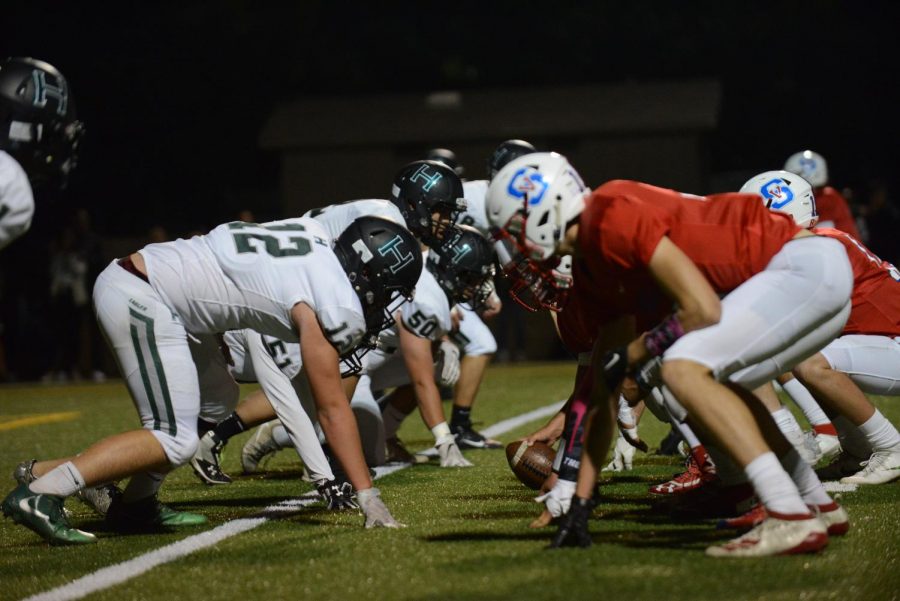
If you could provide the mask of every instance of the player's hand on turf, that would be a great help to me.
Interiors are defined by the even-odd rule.
[[[458,347],[451,342],[445,340],[441,342],[438,352],[436,353],[435,370],[436,379],[439,385],[452,388],[458,381],[460,374],[460,351]]]
[[[626,424],[621,421],[617,421],[619,427],[619,431],[624,440],[633,447],[644,452],[648,452],[649,448],[647,444],[639,436],[637,428],[634,424]]]
[[[359,507],[353,498],[353,492],[352,485],[346,481],[340,482],[336,480],[323,480],[316,485],[319,493],[329,510],[359,509]]]
[[[575,497],[569,512],[560,520],[559,527],[548,548],[553,549],[574,546],[585,548],[593,545],[588,530],[588,520],[596,504],[590,499],[583,499]]]
[[[633,459],[636,448],[629,443],[620,432],[614,448],[614,455],[612,461],[601,471],[611,471],[618,472],[631,470],[633,467]]]
[[[366,518],[365,523],[366,528],[380,527],[391,528],[396,528],[405,527],[405,525],[396,521],[380,497],[380,490],[374,487],[357,492],[357,500]]]
[[[452,435],[451,436],[443,437],[438,440],[436,444],[439,454],[441,467],[470,467],[474,465],[463,456]]]
[[[572,498],[575,492],[576,483],[568,480],[559,479],[550,491],[535,498],[535,502],[544,503],[552,518],[556,518],[566,514],[569,510]]]

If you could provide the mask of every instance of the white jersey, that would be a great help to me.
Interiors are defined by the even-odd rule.
[[[34,211],[34,201],[31,186],[25,171],[17,161],[7,153],[0,149],[0,250],[5,247],[28,230],[31,224]]]
[[[293,306],[303,301],[315,311],[324,333],[342,355],[356,346],[365,332],[365,320],[360,302],[331,247],[331,238],[319,223],[311,219],[295,218],[262,224],[235,222],[219,225],[207,235],[150,245],[139,251],[144,258],[151,286],[190,333],[216,333],[247,328],[287,341],[298,342],[298,336],[290,315]]]
[[[344,230],[355,220],[360,217],[367,216],[381,217],[392,221],[405,227],[406,223],[399,209],[391,201],[379,199],[364,199],[345,202],[311,210],[304,214],[303,217],[314,219],[323,225],[332,239],[337,239]]]
[[[463,181],[464,196],[467,204],[465,212],[461,213],[456,222],[463,225],[469,225],[479,230],[484,236],[489,237],[490,227],[487,218],[485,203],[489,182],[488,180]]]
[[[429,270],[424,268],[416,285],[416,293],[413,301],[403,305],[400,310],[400,320],[407,329],[419,337],[437,341],[451,329],[450,306],[449,301],[445,293]],[[392,326],[379,333],[377,344],[378,349],[365,355],[364,366],[367,372],[378,369],[399,347],[399,325],[395,322]]]

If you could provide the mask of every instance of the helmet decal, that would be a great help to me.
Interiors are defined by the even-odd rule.
[[[443,177],[440,173],[429,173],[429,165],[423,164],[416,170],[410,178],[410,181],[416,182],[424,179],[423,190],[427,192],[431,190]]]
[[[414,261],[413,253],[408,251],[404,255],[403,240],[399,234],[387,243],[378,248],[378,253],[383,257],[390,255],[394,257],[394,262],[389,268],[392,274],[395,274]]]
[[[809,157],[802,157],[799,162],[801,169],[803,173],[801,175],[807,176],[807,179],[810,174],[814,173],[817,168],[817,162],[815,158]]]
[[[508,194],[515,198],[526,198],[530,206],[539,205],[549,185],[544,180],[542,174],[531,167],[523,167],[516,172],[511,179],[507,189]]]
[[[468,243],[464,243],[464,244],[453,247],[453,253],[452,264],[459,264],[462,259],[468,254],[472,252],[472,247]]]
[[[789,186],[785,185],[786,182],[779,178],[775,178],[765,183],[760,189],[760,193],[767,201],[767,208],[780,209],[787,205],[794,199],[794,195]]]
[[[33,104],[35,107],[42,108],[46,106],[48,96],[56,99],[57,103],[56,113],[61,117],[66,115],[68,102],[68,94],[65,79],[59,78],[59,86],[55,86],[47,83],[45,71],[37,69],[32,70],[32,77],[34,85],[34,93]]]

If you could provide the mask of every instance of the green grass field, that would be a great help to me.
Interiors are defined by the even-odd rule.
[[[680,467],[674,458],[638,454],[634,471],[607,477],[602,485],[605,499],[590,526],[595,544],[590,550],[544,551],[551,531],[527,528],[541,507],[509,471],[503,451],[466,452],[475,468],[446,470],[433,465],[416,466],[386,476],[377,483],[395,516],[409,526],[401,530],[364,530],[359,513],[329,513],[317,505],[273,514],[264,524],[90,595],[90,599],[309,599],[472,600],[529,599],[727,600],[900,599],[900,486],[892,484],[844,494],[843,501],[852,519],[851,533],[834,540],[822,555],[752,560],[715,560],[703,556],[705,546],[725,537],[708,522],[682,522],[652,510],[646,491],[648,484],[666,479]],[[202,486],[187,467],[170,475],[160,497],[177,508],[204,513],[211,519],[208,526],[166,534],[119,536],[104,532],[102,522],[75,500],[68,502],[73,524],[101,535],[98,545],[57,549],[8,520],[0,520],[0,599],[18,599],[48,591],[106,567],[133,559],[138,566],[148,561],[144,554],[238,519],[256,516],[266,507],[311,490],[300,479],[296,454],[286,450],[273,459],[265,476],[238,477],[231,486]],[[136,415],[121,382],[100,385],[0,387],[0,469],[5,493],[13,488],[12,469],[23,458],[48,458],[76,452],[100,437],[136,426]],[[562,399],[568,394],[574,364],[530,364],[490,369],[474,416],[482,427]],[[400,433],[410,448],[425,448],[432,438],[414,414]],[[226,451],[224,468],[239,475],[239,451],[247,434],[235,439]],[[647,413],[641,435],[654,446],[667,430]],[[875,399],[882,411],[895,423],[900,423],[900,404],[894,399]],[[504,443],[523,436],[540,424],[543,419],[503,435]]]

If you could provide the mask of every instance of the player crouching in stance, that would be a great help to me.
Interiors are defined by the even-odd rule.
[[[756,195],[693,197],[635,182],[611,181],[588,194],[577,173],[561,155],[551,154],[526,156],[507,165],[492,183],[488,193],[488,214],[499,235],[514,240],[521,254],[539,265],[565,254],[575,254],[596,293],[597,309],[605,315],[593,357],[595,384],[575,497],[551,546],[591,545],[587,524],[598,472],[613,437],[617,404],[615,393],[627,375],[654,357],[662,357],[662,380],[682,420],[688,415],[745,473],[768,512],[768,518],[747,534],[724,545],[707,548],[707,554],[726,558],[820,551],[828,542],[824,518],[846,521],[846,513],[832,501],[813,472],[780,433],[770,414],[749,391],[779,375],[832,340],[841,330],[849,314],[853,274],[841,243],[798,228],[789,217],[767,211]],[[679,309],[651,330],[636,337],[633,317],[641,299],[662,293],[676,303]]]
[[[148,246],[126,258],[112,262],[98,278],[94,290],[94,306],[101,328],[113,349],[144,428],[107,437],[76,456],[33,464],[36,480],[18,485],[2,502],[3,513],[54,543],[79,544],[96,542],[95,535],[70,527],[63,512],[63,500],[80,489],[132,476],[122,496],[114,500],[106,516],[109,525],[118,530],[149,529],[205,523],[203,516],[175,512],[158,502],[156,494],[167,472],[189,461],[196,450],[200,389],[188,342],[190,333],[211,334],[245,328],[299,343],[313,395],[340,400],[324,419],[330,420],[337,436],[355,442],[358,462],[351,455],[339,456],[358,491],[358,500],[368,519],[377,514],[382,525],[396,525],[372,484],[361,455],[355,422],[341,387],[339,357],[353,351],[371,326],[384,323],[385,307],[397,293],[409,299],[422,263],[414,237],[399,224],[375,218],[361,219],[350,233],[336,241],[341,253],[333,251],[328,233],[314,220],[299,218],[261,224],[234,222],[218,226],[207,235]],[[391,257],[389,268],[369,271],[366,264],[375,256]],[[347,265],[341,255],[361,258],[361,265]]]

